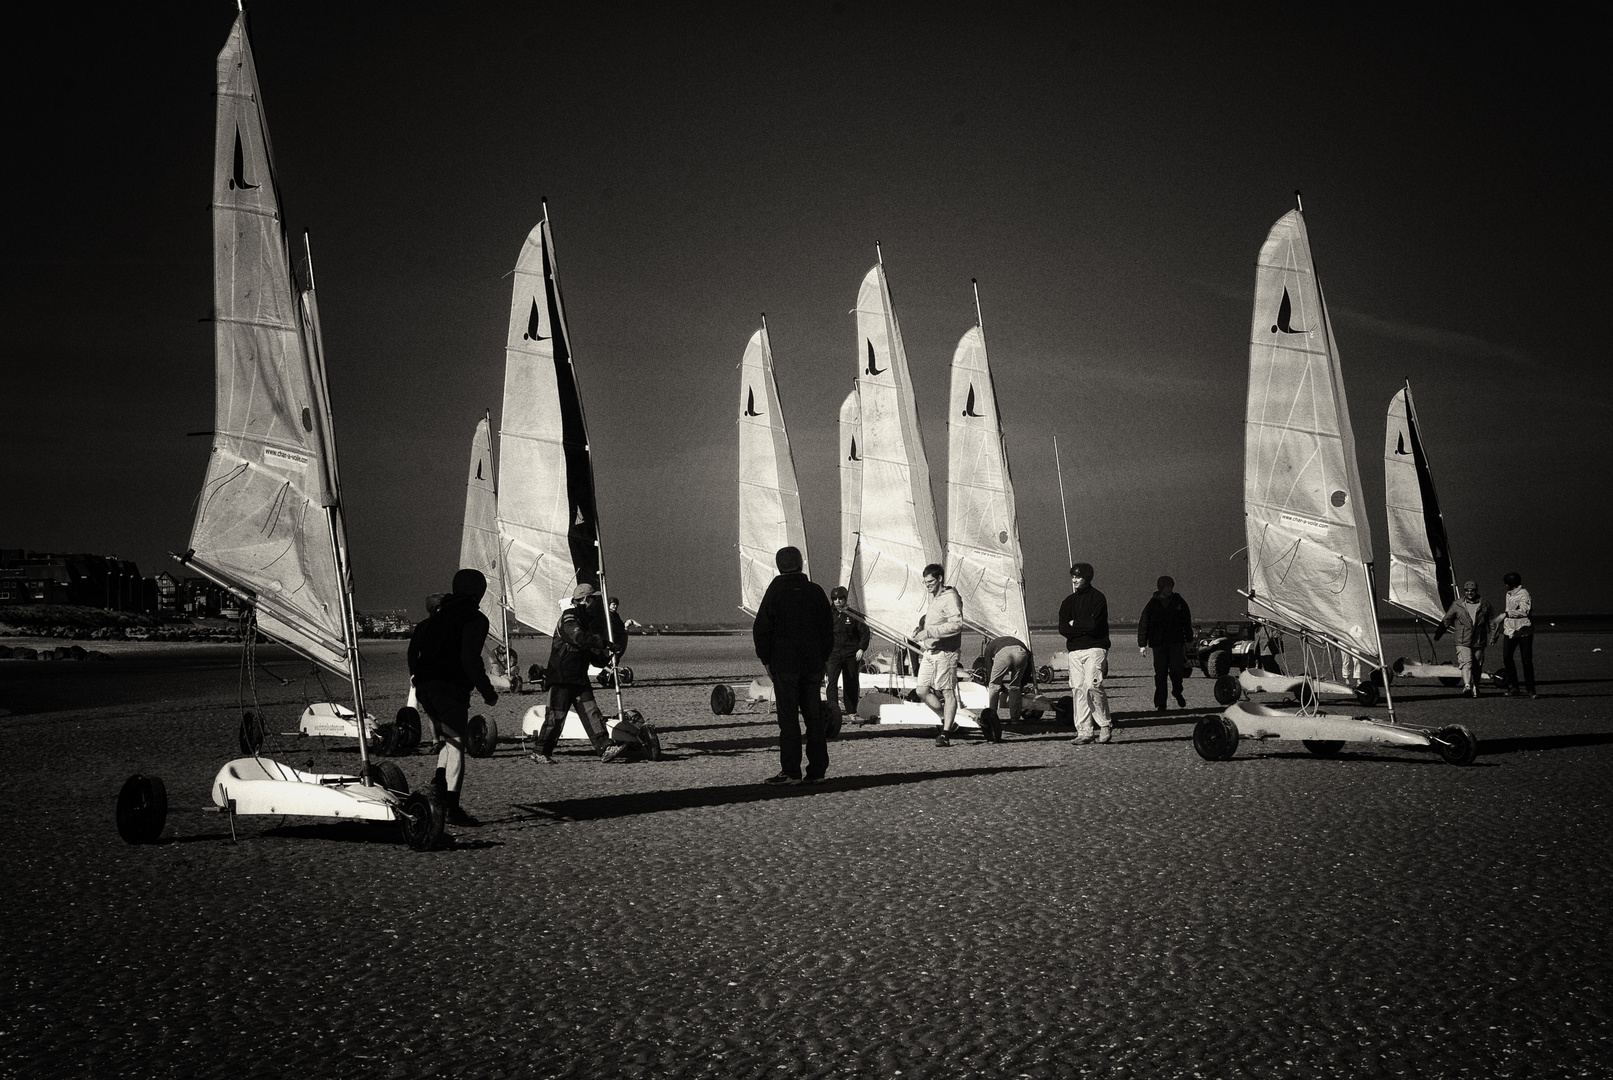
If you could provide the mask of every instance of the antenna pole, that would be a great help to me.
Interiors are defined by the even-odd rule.
[[[1073,565],[1073,556],[1064,487],[1062,476],[1062,469],[1057,437],[1053,436],[1056,464],[1058,471],[1058,476],[1067,552],[1067,559]]]

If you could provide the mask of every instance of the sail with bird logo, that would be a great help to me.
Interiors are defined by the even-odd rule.
[[[742,358],[738,423],[738,535],[742,610],[754,618],[762,598],[776,574],[775,554],[781,547],[793,546],[802,552],[804,572],[810,574],[805,530],[794,463],[776,384],[766,320],[750,339]]]
[[[1285,214],[1272,228],[1259,256],[1250,348],[1250,375],[1246,410],[1245,507],[1250,613],[1342,651],[1373,668],[1382,667],[1382,648],[1371,579],[1372,549],[1337,347],[1314,266],[1302,211]]]
[[[931,490],[929,468],[921,436],[912,382],[882,263],[875,265],[863,279],[857,302],[858,363],[857,392],[861,419],[862,495],[856,554],[848,583],[850,607],[864,617],[872,629],[897,643],[906,640],[914,629],[928,599],[922,580],[923,567],[943,560]]]
[[[982,326],[976,325],[964,334],[955,351],[951,370],[946,581],[961,593],[966,623],[989,638],[1012,636],[1029,645],[1030,639],[1023,590],[1023,566],[1013,488],[997,401]]]
[[[854,386],[841,405],[839,413],[839,469],[841,504],[841,568],[837,583],[848,584],[852,574],[861,515],[862,479],[862,462],[859,444],[861,437],[861,424],[857,390]]]
[[[1384,459],[1390,560],[1388,602],[1439,624],[1457,595],[1448,541],[1408,382],[1391,400],[1388,410]]]

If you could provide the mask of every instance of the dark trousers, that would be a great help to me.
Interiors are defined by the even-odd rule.
[[[826,668],[826,693],[828,706],[833,709],[843,682],[843,694],[838,697],[844,702],[843,713],[855,713],[860,696],[859,663],[855,653],[834,653],[829,657]]]
[[[538,734],[539,751],[546,756],[552,754],[559,739],[568,713],[574,704],[596,753],[603,754],[609,743],[605,721],[589,685],[550,685],[549,690],[549,702],[544,722]]]
[[[1154,670],[1154,703],[1156,709],[1162,709],[1166,706],[1167,696],[1166,684],[1168,675],[1173,693],[1181,695],[1183,691],[1183,677],[1186,669],[1185,646],[1181,644],[1151,647]]]
[[[772,673],[780,732],[780,769],[783,774],[800,778],[802,743],[800,721],[805,721],[806,776],[823,777],[829,767],[824,711],[819,696],[819,686],[823,676],[822,670],[806,674]]]
[[[1508,687],[1513,688],[1518,686],[1518,679],[1514,661],[1514,652],[1521,658],[1524,684],[1524,689],[1532,695],[1535,691],[1535,675],[1532,657],[1532,645],[1533,639],[1532,634],[1503,637],[1503,658],[1504,670]]]

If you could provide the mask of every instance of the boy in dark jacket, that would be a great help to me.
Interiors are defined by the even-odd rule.
[[[1070,571],[1073,592],[1062,603],[1059,613],[1059,630],[1065,639],[1069,655],[1070,678],[1076,723],[1075,744],[1108,743],[1112,736],[1112,723],[1103,684],[1106,653],[1110,646],[1105,595],[1091,586],[1094,572],[1091,564],[1082,562],[1073,564]]]
[[[1157,712],[1166,709],[1166,682],[1169,677],[1174,698],[1179,707],[1186,707],[1183,691],[1183,678],[1186,671],[1186,644],[1192,639],[1193,629],[1189,606],[1182,597],[1174,592],[1174,579],[1167,575],[1157,579],[1157,591],[1145,607],[1139,620],[1137,638],[1140,652],[1145,654],[1152,647],[1155,680],[1154,705]]]
[[[406,657],[420,705],[433,722],[443,743],[432,784],[446,800],[449,823],[472,828],[481,823],[461,808],[470,690],[477,689],[489,707],[498,701],[482,660],[482,649],[490,626],[478,605],[487,588],[484,575],[475,569],[460,569],[453,578],[453,590],[414,631]]]
[[[829,767],[824,714],[818,692],[833,643],[833,610],[823,589],[802,572],[803,558],[799,550],[789,545],[778,550],[775,561],[779,571],[762,597],[752,631],[755,653],[767,669],[774,686],[780,735],[780,772],[764,782],[771,784],[818,783]],[[806,774],[802,777],[800,719],[806,722]]]

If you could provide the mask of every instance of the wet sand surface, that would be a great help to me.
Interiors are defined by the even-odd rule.
[[[226,817],[204,812],[214,772],[237,752],[239,654],[232,646],[122,646],[107,663],[0,661],[0,757],[6,762],[4,871],[10,910],[0,945],[0,1074],[20,1076],[743,1077],[1541,1077],[1609,1075],[1613,830],[1613,635],[1544,634],[1537,641],[1542,698],[1465,700],[1438,684],[1396,684],[1402,722],[1467,725],[1483,740],[1476,765],[1457,769],[1428,754],[1351,746],[1337,759],[1313,758],[1297,743],[1245,741],[1232,761],[1209,764],[1191,750],[1192,721],[1216,708],[1202,675],[1187,680],[1188,709],[1152,714],[1149,663],[1117,636],[1110,685],[1118,736],[1111,746],[1070,746],[1068,729],[1022,726],[999,745],[933,746],[933,733],[846,728],[823,786],[774,789],[758,783],[777,770],[775,718],[743,695],[757,668],[745,638],[635,638],[628,703],[661,728],[666,760],[607,765],[567,743],[554,766],[533,764],[519,745],[520,719],[538,695],[507,695],[491,710],[503,737],[495,757],[471,761],[464,803],[487,823],[440,852],[414,853],[387,826],[241,817],[235,844]],[[172,809],[160,844],[126,846],[112,825],[118,786],[136,770],[163,777]],[[273,731],[289,731],[319,685],[282,649],[259,652],[289,686],[258,672],[256,694]],[[403,643],[365,644],[371,711],[389,717],[404,693]],[[278,739],[281,761],[350,770],[358,756],[350,740]],[[719,678],[739,684],[735,714],[714,717],[707,701]],[[426,785],[435,760],[422,754],[396,759],[414,787]],[[1415,654],[1410,639],[1395,639],[1389,655]]]

